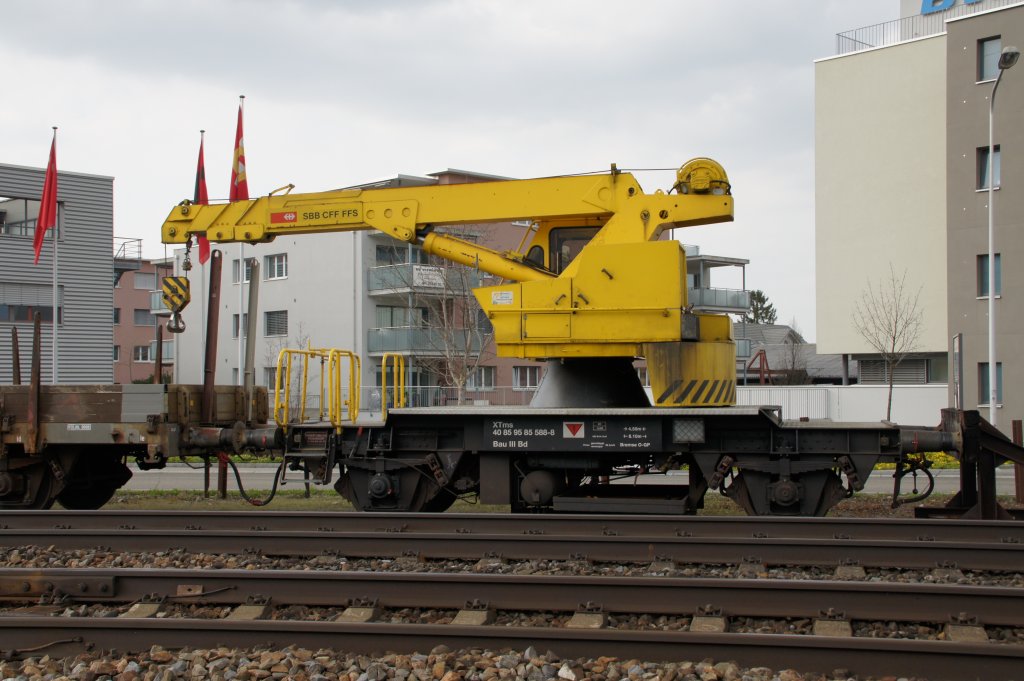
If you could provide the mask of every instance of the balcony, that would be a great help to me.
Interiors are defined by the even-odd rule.
[[[141,270],[142,254],[141,239],[133,238],[113,237],[113,243],[114,251],[113,255],[114,277],[114,283],[115,287],[120,279],[125,272]]]
[[[699,311],[738,314],[742,314],[748,311],[750,307],[750,292],[745,290],[739,290],[715,288],[688,288],[688,303]]]
[[[412,293],[441,296],[462,295],[480,285],[480,273],[469,268],[459,267],[443,267],[428,265],[409,263],[371,267],[368,271],[368,292],[372,295],[387,295],[399,293]]]
[[[386,327],[368,329],[367,350],[370,355],[378,355],[385,352],[392,352],[429,357],[440,357],[451,351],[461,353],[466,352],[466,334],[458,331],[446,335],[443,330],[420,327]],[[475,355],[480,353],[480,338],[471,339],[469,354]]]

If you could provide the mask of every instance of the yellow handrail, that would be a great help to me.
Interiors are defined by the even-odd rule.
[[[338,349],[331,349],[329,353],[329,364],[331,376],[330,387],[332,393],[329,405],[329,417],[331,424],[338,428],[343,420],[354,422],[358,415],[360,404],[360,385],[359,378],[361,371],[361,362],[359,357],[350,351]],[[341,380],[342,376],[342,358],[348,358],[349,373],[348,400],[342,400]],[[342,405],[347,406],[347,418],[342,416]]]
[[[405,364],[404,355],[389,352],[383,354],[381,365],[382,400],[382,414],[385,420],[388,412],[388,391],[389,387],[387,376],[389,365],[389,360],[393,360],[391,387],[395,396],[394,406],[400,408],[406,406],[405,376]]]
[[[297,356],[302,358],[301,392],[298,422],[306,421],[307,396],[309,389],[309,359],[319,359],[321,368],[320,375],[318,420],[323,421],[325,414],[323,398],[327,397],[327,417],[333,427],[338,428],[345,422],[355,423],[359,410],[361,363],[360,358],[350,351],[341,349],[311,348],[301,349],[284,348],[279,354],[277,365],[277,378],[274,395],[274,417],[277,424],[285,429],[292,422],[290,410],[292,385],[293,360]],[[344,358],[348,360],[348,398],[344,399],[342,384]],[[327,372],[323,371],[326,363]]]

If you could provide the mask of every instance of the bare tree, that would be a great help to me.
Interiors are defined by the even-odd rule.
[[[916,348],[921,333],[923,313],[918,302],[922,287],[914,291],[908,289],[906,269],[898,276],[891,262],[890,273],[875,284],[869,281],[861,299],[856,302],[853,317],[853,325],[871,348],[880,355],[885,364],[888,383],[888,393],[886,420],[891,420],[892,399],[895,369],[904,358]]]
[[[481,274],[479,270],[439,258],[432,257],[426,262],[405,262],[397,249],[407,250],[408,245],[399,245],[395,247],[395,262],[403,265],[395,268],[405,287],[412,291],[406,321],[412,327],[418,327],[425,332],[424,339],[429,351],[415,358],[418,365],[436,375],[439,383],[455,389],[457,402],[462,404],[467,383],[477,370],[491,355],[488,350],[493,333],[490,322],[484,317],[472,291],[480,285]],[[452,236],[471,241],[481,239],[485,225],[444,226],[443,231]]]
[[[806,356],[804,350],[807,344],[799,342],[794,338],[788,338],[782,345],[782,362],[781,371],[775,375],[774,382],[778,385],[807,385],[813,383],[807,369]]]

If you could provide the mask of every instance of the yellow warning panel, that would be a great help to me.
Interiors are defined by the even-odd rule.
[[[189,282],[187,277],[164,277],[162,280],[162,299],[164,304],[171,312],[175,313],[179,312],[187,305],[190,300],[190,293]]]

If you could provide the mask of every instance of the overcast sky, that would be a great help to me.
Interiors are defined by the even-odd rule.
[[[725,165],[734,189],[736,222],[676,232],[679,240],[699,245],[704,253],[749,259],[746,287],[765,291],[778,310],[780,323],[794,321],[809,340],[815,338],[814,277],[813,59],[834,55],[836,32],[898,18],[898,0],[667,0],[663,2],[420,0],[197,1],[6,0],[3,5],[4,38],[0,43],[5,98],[0,110],[0,162],[45,167],[52,125],[58,125],[58,168],[115,177],[114,235],[143,238],[146,257],[163,256],[159,227],[174,203],[192,196],[200,129],[206,129],[206,168],[210,199],[227,197],[238,95],[245,94],[245,142],[250,195],[264,194],[290,182],[300,191],[318,191],[405,174],[424,174],[452,167],[521,178],[600,170],[615,162],[621,168],[675,168],[694,156],[710,156]],[[671,186],[672,172],[637,172],[646,191]],[[740,282],[722,278],[716,285],[738,287]]]

